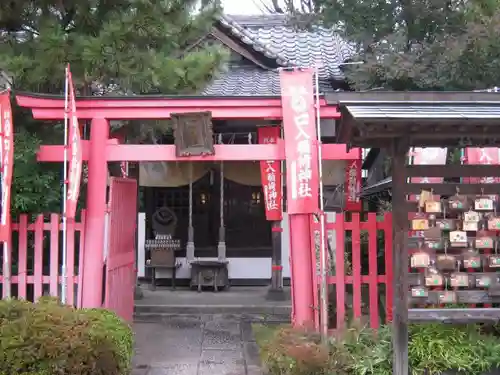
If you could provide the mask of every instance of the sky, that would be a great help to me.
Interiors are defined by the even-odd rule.
[[[222,0],[223,9],[226,14],[241,15],[256,15],[266,13],[264,4],[271,2],[267,0]]]

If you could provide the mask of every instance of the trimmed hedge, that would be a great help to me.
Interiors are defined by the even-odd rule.
[[[52,298],[42,298],[36,304],[19,300],[0,300],[0,375],[126,375],[130,373],[133,348],[133,334],[131,328],[111,311],[96,309],[80,310],[60,304]]]

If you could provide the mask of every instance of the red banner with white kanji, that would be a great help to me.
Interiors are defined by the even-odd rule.
[[[345,211],[351,211],[360,212],[362,208],[362,204],[360,196],[361,189],[362,171],[361,149],[359,149],[359,158],[351,161],[347,161],[345,176],[344,188],[345,200]]]
[[[74,219],[75,217],[79,194],[82,169],[82,149],[79,124],[76,114],[76,102],[74,88],[72,80],[72,76],[68,65],[66,72],[66,77],[68,90],[66,100],[68,104],[66,110],[68,114],[69,126],[69,131],[68,148],[69,152],[68,185],[66,200],[66,210],[65,214],[67,219]]]
[[[264,196],[266,219],[269,221],[282,221],[282,201],[281,178],[281,161],[260,161],[261,178]],[[276,144],[278,139],[280,138],[280,127],[272,127],[258,127],[258,144]]]
[[[285,137],[285,148],[287,184],[287,213],[292,214],[304,214],[317,213],[319,208],[319,170],[316,128],[313,83],[314,69],[299,69],[291,71],[282,70],[280,74],[284,131]]]
[[[0,93],[0,131],[1,167],[1,214],[0,237],[0,241],[5,242],[10,240],[10,222],[11,190],[13,170],[14,144],[12,112],[10,100],[10,91],[6,91]]]
[[[488,147],[490,148],[465,148],[465,159],[464,163],[472,165],[500,165],[500,148]],[[500,183],[500,177],[490,177],[486,176],[484,177],[467,177],[463,178],[463,182],[470,183]],[[497,200],[499,196],[492,195],[491,198]]]

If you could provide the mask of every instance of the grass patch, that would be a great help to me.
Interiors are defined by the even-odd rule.
[[[271,375],[392,375],[393,348],[391,340],[392,330],[390,324],[375,331],[358,322],[353,322],[342,334],[335,338],[330,338],[327,344],[322,343],[319,336],[316,332],[300,329],[294,329],[288,325],[269,325],[255,324],[252,327],[265,371]],[[409,363],[412,375],[438,375],[450,370],[458,371],[463,374],[480,375],[500,366],[500,332],[497,328],[478,325],[411,324],[409,331]]]

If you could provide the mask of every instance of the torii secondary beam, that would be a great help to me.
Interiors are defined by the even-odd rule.
[[[136,161],[143,162],[166,161],[243,161],[280,160],[285,160],[284,143],[281,139],[278,144],[225,145],[214,145],[215,155],[182,157],[176,157],[175,145],[139,145],[119,144],[108,142],[106,149],[106,158],[108,162],[119,161]],[[323,160],[357,160],[358,156],[357,149],[352,149],[348,152],[345,144],[322,144],[322,150]],[[38,161],[43,162],[62,162],[64,159],[64,146],[45,145],[40,147],[37,157]],[[88,161],[89,155],[89,146],[88,141],[82,141],[82,155],[84,161]]]

